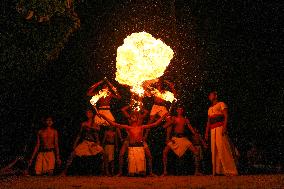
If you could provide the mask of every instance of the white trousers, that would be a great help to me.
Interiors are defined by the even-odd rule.
[[[216,127],[218,128],[211,129],[211,145],[212,159],[212,163],[213,175],[218,174],[228,174],[237,175],[238,173],[235,162],[233,157],[232,150],[230,145],[228,136],[226,135],[222,136],[222,133],[223,127]]]

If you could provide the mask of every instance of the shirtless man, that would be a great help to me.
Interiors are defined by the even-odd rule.
[[[117,89],[106,79],[105,79],[96,83],[88,89],[87,94],[87,96],[93,96],[97,94],[97,93],[96,89],[101,85],[103,84],[102,89],[111,91],[111,92],[108,96],[104,98],[100,98],[97,103],[98,107],[98,112],[101,114],[103,114],[109,118],[110,120],[115,121],[115,119],[112,114],[110,110],[110,105],[112,98],[121,99],[121,97],[117,91]],[[104,126],[109,124],[103,119],[96,115],[95,118],[95,124],[97,124],[99,126]]]
[[[117,133],[116,128],[112,127],[110,127],[105,131],[103,140],[102,144],[103,144],[105,150],[106,162],[108,164],[106,167],[106,169],[109,169],[110,167],[110,170],[108,170],[109,174],[112,175],[114,174],[114,154],[116,150],[117,152],[118,144],[118,137],[119,135]]]
[[[142,113],[136,110],[133,111],[135,112],[130,113],[128,112],[131,106],[126,106],[121,109],[123,114],[129,121],[130,124],[131,122],[131,115],[137,115],[138,117],[138,125],[142,125],[145,118],[149,112],[148,110],[144,109],[143,109]],[[123,164],[124,154],[126,153],[127,149],[129,146],[129,138],[127,138],[123,143],[122,147],[120,151],[119,158],[119,172],[117,176],[122,176]],[[149,148],[145,140],[145,136],[144,138],[144,142],[143,144],[144,146],[145,154],[148,160],[149,174],[151,176],[155,176],[152,171],[152,159],[153,159]]]
[[[194,128],[195,132],[195,133],[192,137],[192,142],[194,146],[198,152],[199,154],[198,159],[196,159],[195,164],[196,175],[202,175],[202,168],[201,164],[203,159],[203,154],[204,150],[206,150],[208,149],[208,145],[207,144],[203,139],[201,135],[199,134],[198,130]],[[197,156],[194,157],[197,158]]]
[[[117,127],[117,128],[126,129],[129,135],[129,137],[128,158],[132,158],[131,160],[129,159],[129,165],[128,167],[130,176],[131,175],[137,173],[145,175],[146,172],[144,143],[143,130],[148,129],[159,125],[162,121],[168,114],[167,113],[165,114],[159,119],[155,122],[147,125],[138,124],[140,123],[139,118],[139,113],[135,113],[131,114],[130,121],[129,125],[118,124],[118,123],[112,121],[102,114],[101,116],[107,121],[108,121],[110,125]],[[132,160],[136,162],[133,164],[130,163]]]
[[[35,165],[35,171],[36,175],[44,175],[42,174],[52,175],[55,167],[55,163],[57,163],[57,165],[61,165],[60,154],[59,156],[58,136],[58,132],[53,127],[53,120],[50,116],[45,119],[45,123],[44,123],[46,127],[40,130],[37,135],[37,142],[33,153],[31,158],[29,162],[29,167],[31,166],[33,161],[37,154],[37,157]]]
[[[167,142],[166,140],[167,145],[164,150],[163,153],[163,162],[164,170],[163,175],[167,175],[167,157],[170,150],[172,150],[178,157],[182,157],[184,154],[188,149],[197,157],[196,160],[198,160],[198,155],[199,155],[197,150],[190,141],[186,138],[185,134],[185,130],[186,126],[188,127],[190,131],[194,134],[196,134],[195,130],[193,128],[190,123],[188,119],[184,117],[184,109],[180,107],[181,108],[177,108],[177,116],[173,116],[167,120],[167,123],[162,127],[167,128],[171,126],[174,126],[170,128],[173,129],[173,137],[170,139],[168,134],[167,138]],[[196,170],[195,174],[199,174],[198,171],[200,170]]]

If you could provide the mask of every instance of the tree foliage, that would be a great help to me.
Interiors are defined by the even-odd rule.
[[[57,59],[61,51],[69,40],[71,35],[80,27],[80,20],[72,9],[66,7],[66,3],[59,0],[33,0],[29,1],[25,0],[11,2],[9,9],[6,14],[2,16],[0,23],[1,23],[1,33],[0,37],[1,43],[1,64],[0,75],[5,79],[10,78],[11,80],[24,77],[27,78],[32,75],[31,72],[35,73],[39,73],[46,64]],[[32,11],[33,15],[27,19],[27,15]]]

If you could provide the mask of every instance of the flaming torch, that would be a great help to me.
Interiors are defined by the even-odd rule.
[[[93,106],[96,112],[98,113],[98,111],[96,107],[96,104],[100,98],[104,98],[108,96],[110,93],[107,89],[103,89],[99,91],[98,94],[97,94],[93,96],[92,97],[90,101],[90,102]]]
[[[137,33],[133,33],[124,39],[124,44],[117,49],[116,66],[117,70],[115,79],[121,84],[130,86],[130,91],[143,98],[145,92],[143,86],[142,87],[143,82],[150,80],[154,80],[162,76],[170,62],[173,57],[174,53],[172,49],[159,39],[154,38],[151,34],[144,32]],[[169,102],[174,97],[170,97],[169,93],[166,94],[162,95],[162,98],[169,98]],[[141,101],[139,104],[141,105]],[[157,94],[157,92],[154,93]]]
[[[166,101],[168,101],[172,103],[172,102],[176,100],[176,98],[175,98],[173,93],[169,91],[160,92],[160,91],[154,88],[151,92],[151,93],[157,97],[158,97]]]

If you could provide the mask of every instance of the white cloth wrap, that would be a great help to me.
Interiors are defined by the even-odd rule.
[[[146,163],[144,147],[128,147],[128,170],[129,174],[137,174],[146,173]]]

